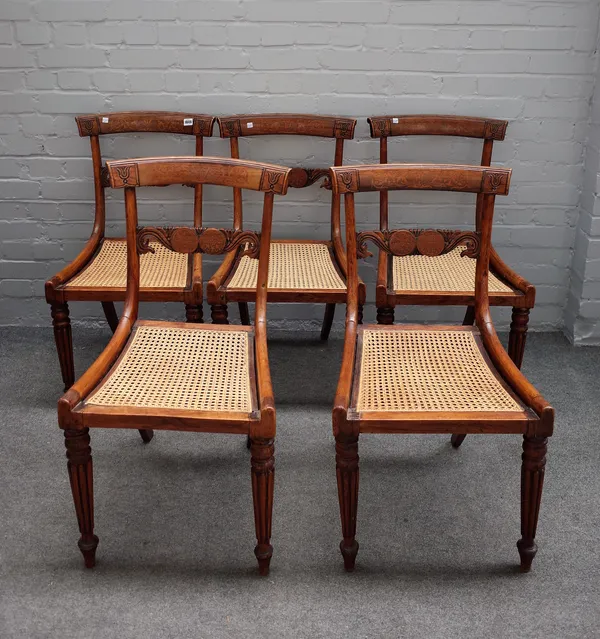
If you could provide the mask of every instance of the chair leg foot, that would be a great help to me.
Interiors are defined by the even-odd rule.
[[[393,325],[394,321],[394,307],[377,307],[377,323],[384,325]]]
[[[229,324],[228,318],[228,314],[227,305],[215,304],[211,306],[211,318],[213,324]]]
[[[355,538],[358,499],[359,473],[358,437],[336,436],[336,469],[339,503],[343,537],[339,547],[344,560],[344,567],[347,572],[353,571],[359,546]]]
[[[466,434],[453,434],[451,437],[451,444],[454,448],[458,449],[459,448],[466,437]]]
[[[474,325],[475,321],[475,307],[471,305],[467,307],[463,321],[463,325],[466,326],[470,326]]]
[[[113,333],[116,331],[118,325],[119,319],[113,302],[107,301],[109,302],[101,302],[101,303],[105,317],[110,328]]]
[[[248,302],[239,302],[238,305],[240,317],[241,324],[248,326],[250,325],[250,320]]]
[[[529,309],[513,307],[510,329],[508,348],[508,353],[511,358],[517,367],[521,369],[525,348],[530,310]]]
[[[320,337],[322,341],[326,341],[328,338],[331,330],[336,308],[336,304],[327,303],[326,305],[325,312]]]
[[[517,547],[520,557],[520,572],[529,572],[537,550],[535,539],[542,493],[546,460],[547,438],[541,437],[532,437],[524,436],[523,445],[521,480],[521,538],[517,543]]]
[[[186,320],[189,323],[203,323],[203,310],[202,305],[185,304]]]
[[[251,463],[252,487],[257,544],[254,551],[258,562],[260,575],[265,576],[269,573],[270,562],[273,552],[273,548],[270,542],[271,534],[273,499],[274,477],[274,439],[251,439]]]
[[[148,443],[152,440],[154,435],[154,431],[150,429],[139,429],[139,433],[144,443]]]
[[[67,466],[77,519],[81,536],[78,543],[79,548],[83,556],[86,568],[93,568],[95,564],[95,556],[99,538],[94,533],[93,471],[89,432],[88,427],[81,430],[64,430],[66,452],[68,462]]]
[[[51,306],[51,313],[55,340],[64,386],[65,392],[73,385],[75,380],[73,350],[72,335],[68,304],[66,303],[53,303]]]

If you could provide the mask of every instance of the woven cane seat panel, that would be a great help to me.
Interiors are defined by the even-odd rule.
[[[86,401],[87,405],[178,409],[194,411],[227,411],[249,413],[253,410],[249,369],[249,333],[245,331],[225,331],[144,325],[137,327],[126,348],[124,355],[113,368],[104,382]]]
[[[79,287],[126,288],[127,254],[127,243],[123,240],[105,239],[99,251],[87,267],[65,285],[66,288]],[[184,289],[186,285],[189,267],[188,263],[189,259],[186,254],[176,253],[158,243],[150,243],[155,253],[148,253],[140,255],[140,288],[163,288]]]
[[[364,330],[357,402],[357,411],[394,411],[404,412],[447,411],[462,412],[495,411],[523,412],[523,407],[519,405],[499,382],[484,359],[476,343],[473,332],[445,330]]]
[[[417,291],[461,292],[474,295],[476,260],[466,256],[461,258],[461,253],[466,247],[460,246],[445,254],[433,257],[422,255],[414,255],[398,257],[394,255],[392,266],[393,286],[394,292]],[[512,294],[513,290],[499,279],[490,271],[489,276],[489,292]]]
[[[346,286],[336,269],[327,245],[319,243],[287,243],[273,242],[270,247],[269,262],[268,289],[311,289],[315,290],[330,289],[346,291]],[[227,286],[232,289],[255,289],[257,284],[258,260],[244,255],[239,262]]]

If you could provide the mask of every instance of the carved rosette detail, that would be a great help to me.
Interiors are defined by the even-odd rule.
[[[507,121],[486,121],[484,127],[484,138],[488,139],[499,140],[504,140],[507,126]]]
[[[90,136],[99,134],[99,127],[98,120],[95,116],[83,117],[81,116],[77,118],[77,122],[80,136]]]
[[[340,193],[353,192],[358,191],[359,187],[359,175],[357,170],[350,169],[342,172],[338,173],[338,185]]]
[[[328,169],[322,168],[310,168],[306,169],[298,167],[292,169],[289,178],[289,186],[296,188],[303,188],[312,185],[320,179],[328,176]]]
[[[285,172],[281,171],[264,169],[261,177],[260,188],[263,191],[278,193],[282,193],[284,181]]]
[[[348,139],[352,139],[353,135],[354,121],[352,120],[343,120],[339,119],[334,121],[334,136],[337,138]]]
[[[136,247],[139,254],[154,253],[151,242],[158,242],[175,252],[190,254],[197,253],[215,255],[237,250],[240,246],[245,245],[243,254],[253,258],[257,258],[260,250],[260,233],[246,230],[224,229],[197,227],[137,227]]]
[[[371,120],[373,127],[373,137],[388,137],[391,133],[391,123],[390,119],[386,118],[372,118]]]
[[[373,242],[378,248],[396,256],[418,255],[437,256],[447,253],[456,247],[465,245],[465,248],[460,255],[475,258],[479,255],[481,241],[479,232],[473,231],[445,230],[404,229],[389,231],[363,231],[357,234],[357,257],[361,259],[372,255],[367,246],[368,241]]]
[[[113,180],[115,188],[129,186],[139,186],[138,168],[136,163],[132,163],[130,164],[123,164],[114,166]]]
[[[237,137],[241,135],[241,123],[239,119],[221,119],[220,122],[222,126],[221,129],[221,133],[222,137]]]

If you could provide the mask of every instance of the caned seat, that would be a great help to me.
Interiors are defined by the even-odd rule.
[[[271,245],[268,285],[270,291],[302,289],[313,290],[335,290],[345,293],[346,285],[336,265],[334,256],[330,247],[327,242],[281,242],[273,241]],[[247,256],[243,256],[235,263],[231,276],[226,285],[227,289],[255,290],[258,270],[258,265],[256,261]]]
[[[357,371],[354,381],[352,409],[364,419],[369,419],[369,413],[423,413],[424,418],[429,413],[441,412],[450,416],[452,412],[471,413],[474,418],[479,413],[503,412],[519,420],[528,417],[527,409],[502,380],[498,372],[485,352],[478,330],[472,327],[436,326],[434,330],[421,326],[384,327],[377,325],[360,327],[358,333]]]
[[[353,571],[359,547],[356,537],[359,482],[359,439],[364,434],[451,434],[450,443],[458,449],[468,434],[521,434],[523,438],[521,477],[521,539],[517,542],[521,571],[529,572],[537,549],[535,538],[543,485],[547,439],[553,432],[554,410],[523,374],[498,339],[490,313],[491,290],[503,287],[503,280],[490,277],[490,264],[494,255],[491,242],[495,197],[508,194],[512,170],[480,166],[403,164],[386,164],[334,167],[330,169],[333,192],[344,195],[348,284],[345,338],[340,374],[332,414],[333,433],[336,441],[336,473],[342,533],[340,547],[346,570]],[[358,259],[370,256],[366,243],[377,245],[389,266],[394,258],[394,286],[406,291],[436,290],[442,294],[454,286],[460,295],[466,288],[472,295],[475,325],[358,325]],[[368,229],[356,232],[355,192],[377,191],[385,202],[389,190],[423,190],[477,194],[477,225],[475,230],[429,229]]]
[[[131,133],[180,134],[194,137],[196,156],[203,156],[203,139],[212,134],[214,120],[213,116],[173,112],[139,111],[78,116],[76,120],[80,136],[90,138],[94,185],[95,208],[92,234],[76,258],[45,283],[46,300],[50,304],[56,345],[65,391],[74,383],[75,373],[69,303],[77,301],[101,302],[104,314],[112,331],[116,331],[118,320],[114,302],[126,300],[126,238],[106,238],[106,201],[105,192],[110,186],[107,169],[103,164],[100,137]],[[176,302],[185,304],[185,315],[188,322],[203,322],[202,310],[203,296],[201,254],[183,255],[168,252],[164,247],[158,247],[155,254],[141,255],[141,283],[140,300],[147,302]],[[189,203],[190,217],[196,226],[202,226],[202,184],[196,184]]]
[[[64,284],[65,288],[72,290],[94,288],[119,289],[125,290],[126,286],[127,262],[127,250],[126,239],[104,239],[99,250],[85,268]],[[151,243],[155,253],[148,253],[140,256],[140,289],[184,289],[191,277],[192,265],[188,255],[171,252],[165,247],[157,243]]]
[[[255,377],[251,372],[254,366],[253,333],[248,327],[224,327],[167,322],[138,321],[135,326],[120,357],[101,383],[88,397],[82,411],[92,412],[95,406],[211,412],[218,413],[224,411],[256,417],[256,392]]]
[[[474,295],[475,283],[476,260],[468,256],[460,255],[465,251],[465,246],[459,246],[445,254],[437,256],[420,255],[392,256],[392,276],[393,288],[396,294],[413,293],[420,291],[433,291],[437,293],[451,292],[466,295]],[[489,282],[489,293],[513,295],[517,294],[514,289],[490,271]]]
[[[287,192],[291,169],[282,166],[224,158],[192,156],[120,160],[106,163],[112,188],[123,188],[126,213],[126,291],[123,311],[110,342],[89,369],[72,385],[58,402],[58,423],[64,433],[70,483],[81,536],[78,545],[88,569],[94,566],[98,538],[94,533],[93,474],[91,452],[90,428],[138,429],[144,442],[150,443],[156,430],[243,435],[249,450],[256,537],[255,554],[261,575],[268,574],[272,554],[271,533],[274,479],[274,441],[276,430],[276,415],[267,349],[267,299],[269,259],[274,198]],[[239,248],[258,263],[255,291],[255,318],[254,327],[138,320],[144,264],[146,268],[146,281],[163,288],[171,284],[180,284],[194,258],[204,255],[236,254]],[[138,226],[137,187],[195,184],[196,193],[203,184],[262,192],[263,213],[260,233],[233,228],[208,228],[200,226]],[[122,285],[122,273],[115,268],[123,259],[123,242],[108,240],[74,286],[95,284]]]
[[[346,263],[341,235],[339,197],[332,193],[330,219],[331,234],[329,241],[307,240],[289,238],[273,241],[271,250],[269,274],[269,301],[280,303],[324,303],[326,307],[321,333],[321,339],[327,339],[333,322],[336,304],[345,303],[347,294],[346,277]],[[247,141],[256,136],[300,136],[328,138],[335,142],[333,165],[343,164],[344,141],[353,138],[356,119],[333,116],[294,114],[251,114],[217,118],[221,137],[229,139],[231,158],[240,158],[239,139],[245,137]],[[257,268],[253,261],[242,255],[240,248],[237,255],[227,256],[207,285],[206,296],[211,308],[211,317],[214,323],[228,323],[228,303],[238,303],[242,324],[249,324],[248,303],[253,302]],[[294,167],[290,175],[290,186],[296,188],[310,187],[327,175],[327,169]],[[234,224],[235,228],[243,228],[243,209],[239,191],[233,191]],[[359,282],[360,309],[365,300],[365,285]],[[322,186],[329,186],[325,181]]]
[[[380,250],[375,296],[377,309],[377,320],[379,324],[389,325],[394,323],[395,307],[401,305],[467,305],[464,324],[472,325],[474,321],[475,260],[468,257],[460,259],[460,249],[456,248],[445,255],[420,255],[390,256]],[[483,140],[480,166],[491,166],[494,141],[504,141],[508,122],[503,120],[466,116],[442,115],[403,115],[399,116],[376,116],[368,118],[372,138],[379,139],[380,164],[388,164],[388,141],[396,137],[415,136],[451,136]],[[508,352],[517,366],[521,366],[524,353],[529,314],[535,303],[535,288],[506,264],[492,246],[490,250],[489,271],[489,305],[512,307]],[[380,194],[380,231],[387,231],[389,224],[389,204],[388,191],[382,187]],[[474,217],[475,227],[480,227],[482,194],[478,194]]]

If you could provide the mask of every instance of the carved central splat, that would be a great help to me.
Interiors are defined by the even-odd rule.
[[[480,248],[480,236],[479,232],[470,231],[410,229],[410,230],[376,231],[363,231],[357,234],[357,257],[361,259],[372,255],[367,248],[367,242],[371,241],[379,248],[395,256],[419,255],[436,256],[446,253],[458,246],[464,245],[465,249],[460,255],[476,258],[479,254]]]
[[[289,186],[295,188],[303,188],[311,185],[318,181],[320,178],[328,176],[329,170],[325,168],[310,168],[306,169],[298,167],[293,168],[289,176]]]
[[[260,247],[260,234],[253,231],[243,230],[194,227],[138,227],[136,245],[139,254],[153,253],[154,249],[150,246],[150,242],[158,242],[175,252],[188,254],[199,253],[214,255],[232,251],[245,244],[247,245],[243,254],[253,258],[258,258]]]

